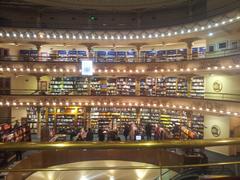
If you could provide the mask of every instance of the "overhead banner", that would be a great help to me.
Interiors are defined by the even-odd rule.
[[[82,72],[81,70],[82,74],[82,75],[89,76],[93,75],[93,62],[89,60],[83,60],[81,64],[82,64]]]

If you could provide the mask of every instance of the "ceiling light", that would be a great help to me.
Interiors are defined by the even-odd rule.
[[[136,39],[139,39],[139,37],[140,36],[136,35]]]
[[[202,25],[201,30],[204,30],[206,28],[203,26]]]
[[[220,25],[217,23],[215,23],[215,27],[218,27]]]
[[[84,37],[87,39],[89,39],[89,36],[87,35]]]
[[[76,36],[74,35],[71,37],[74,39],[76,39]]]
[[[98,39],[101,39],[101,36],[99,34]]]
[[[209,29],[213,26],[210,25],[208,25],[208,29]]]
[[[166,35],[163,33],[162,32],[161,37],[164,37]]]
[[[184,34],[184,30],[181,30],[181,34]]]
[[[187,32],[190,33],[191,32],[191,28],[190,30],[189,28]]]
[[[214,33],[210,32],[209,31],[208,36],[213,36],[213,34]]]
[[[159,37],[158,36],[157,32],[155,35],[155,38]]]
[[[148,37],[151,38],[152,38],[152,35],[150,33]]]
[[[198,28],[194,28],[194,31],[197,32],[198,30]]]
[[[233,22],[233,19],[229,19],[229,22]]]
[[[224,21],[222,21],[222,25],[223,25],[227,22]]]
[[[171,32],[170,33],[169,31],[168,36],[171,36]]]
[[[176,35],[179,33],[176,31],[173,33]]]
[[[145,37],[145,35],[142,35],[143,40]]]

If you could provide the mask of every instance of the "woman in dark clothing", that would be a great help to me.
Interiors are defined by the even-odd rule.
[[[126,123],[124,127],[124,132],[123,132],[125,139],[126,142],[129,134],[129,127]]]
[[[103,132],[103,129],[101,127],[98,131],[98,137],[99,141],[104,141],[105,140],[105,136]]]
[[[92,128],[89,128],[87,133],[86,140],[87,141],[93,141],[93,133],[91,129]]]

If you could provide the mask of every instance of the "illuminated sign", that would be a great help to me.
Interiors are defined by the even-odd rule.
[[[83,60],[82,63],[82,72],[81,70],[82,74],[83,75],[89,76],[93,75],[93,62],[89,60]]]

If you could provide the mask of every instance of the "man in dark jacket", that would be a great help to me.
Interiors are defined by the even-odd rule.
[[[150,123],[147,123],[145,127],[146,137],[147,135],[147,140],[151,140],[152,127]]]
[[[101,128],[99,128],[98,133],[98,137],[99,141],[104,141],[105,140],[105,136],[103,132],[103,129]]]
[[[86,140],[87,141],[93,141],[93,133],[91,129],[92,128],[89,128],[87,133]]]
[[[126,142],[129,135],[129,127],[126,123],[124,127],[124,132],[123,132],[125,139]]]

